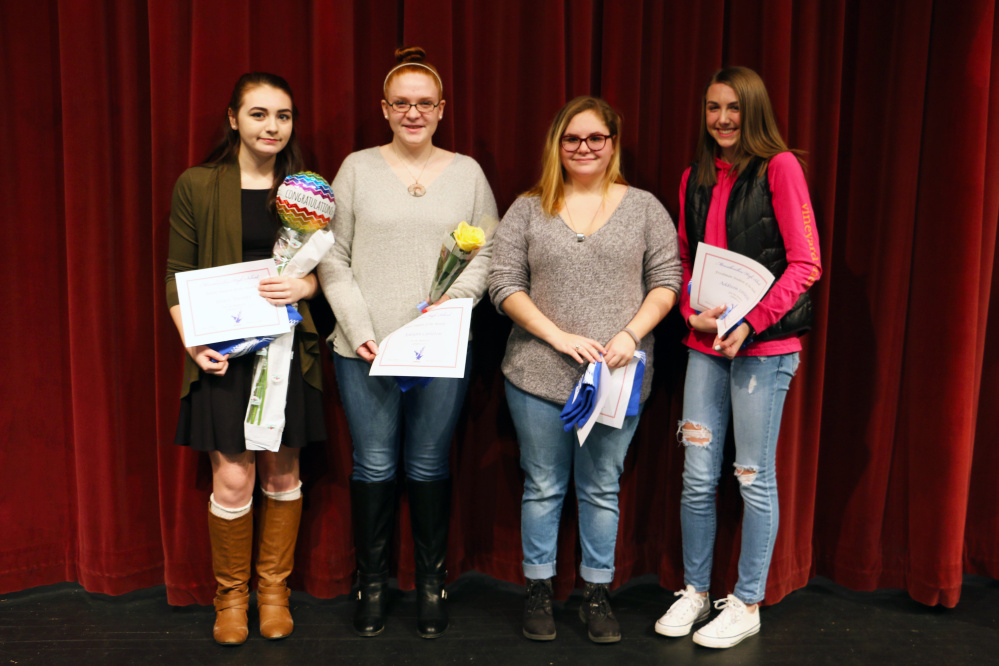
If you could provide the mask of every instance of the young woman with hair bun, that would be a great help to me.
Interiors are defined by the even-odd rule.
[[[472,158],[437,147],[432,140],[445,111],[442,78],[420,47],[398,48],[395,63],[384,76],[381,110],[392,136],[388,143],[350,154],[344,161],[332,185],[337,201],[333,224],[336,244],[317,271],[337,321],[329,339],[338,385],[353,443],[353,468],[350,484],[359,591],[353,629],[361,636],[377,636],[385,627],[390,545],[395,523],[398,472],[405,474],[414,542],[419,636],[437,638],[448,628],[444,589],[450,498],[449,447],[468,386],[468,365],[463,379],[436,378],[426,386],[402,391],[393,377],[369,377],[370,364],[379,350],[377,341],[421,314],[416,307],[430,292],[441,244],[462,220],[479,227],[483,218],[497,217],[494,196],[479,165]],[[482,298],[491,249],[488,243],[437,304],[449,298]]]
[[[317,335],[306,301],[315,295],[318,281],[313,273],[301,279],[281,276],[261,279],[259,294],[275,306],[297,303],[304,320],[295,328],[295,362],[288,380],[286,425],[278,452],[245,450],[244,419],[250,395],[255,355],[230,358],[205,346],[187,347],[181,404],[175,442],[209,454],[213,475],[208,520],[216,582],[214,640],[225,645],[241,644],[248,636],[249,585],[253,533],[253,489],[258,476],[263,497],[257,508],[257,602],[260,634],[267,639],[285,638],[293,631],[286,580],[291,571],[302,507],[298,451],[309,442],[326,440]],[[178,272],[272,257],[276,235],[281,226],[274,211],[275,193],[286,176],[302,170],[302,159],[293,124],[297,114],[290,87],[282,77],[266,73],[248,73],[238,79],[226,111],[223,138],[204,163],[186,170],[177,181],[172,200],[166,283],[169,310],[183,341],[183,330],[175,276]]]
[[[711,614],[709,592],[716,528],[716,488],[722,470],[723,450],[730,419],[735,441],[734,471],[744,502],[738,580],[732,593],[714,604],[722,612],[693,635],[694,642],[707,647],[728,648],[760,631],[759,603],[763,600],[779,519],[775,463],[777,442],[785,397],[799,363],[800,337],[811,327],[812,309],[807,291],[822,273],[813,212],[800,160],[781,137],[764,83],[757,73],[745,67],[730,67],[714,73],[703,93],[697,161],[683,173],[680,188],[680,249],[686,285],[690,280],[698,242],[735,251],[763,264],[777,277],[773,286],[742,322],[721,337],[716,324],[726,305],[701,312],[692,310],[687,289],[682,290],[680,310],[690,330],[684,342],[689,349],[683,410],[677,434],[685,449],[681,514],[685,589],[676,592],[678,599],[656,623],[655,630],[665,636],[684,636]]]

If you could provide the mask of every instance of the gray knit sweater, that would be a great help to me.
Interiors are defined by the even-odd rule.
[[[502,312],[502,301],[519,290],[527,293],[538,308],[562,330],[594,339],[604,344],[623,329],[636,314],[649,290],[661,286],[679,293],[682,276],[676,232],[670,216],[658,200],[649,193],[631,186],[606,224],[580,243],[560,217],[550,217],[541,210],[539,197],[520,197],[509,209],[496,232],[489,278],[489,291],[492,302]],[[559,352],[515,323],[509,337],[501,370],[511,383],[534,396],[564,404],[586,366]],[[654,337],[651,333],[643,338],[639,347],[649,355],[640,400],[647,399],[651,386]]]
[[[461,221],[478,226],[486,216],[498,216],[494,197],[482,171],[475,159],[459,154],[427,188],[425,197],[412,197],[376,147],[353,153],[346,158],[331,186],[337,202],[332,226],[336,244],[320,263],[317,272],[322,288],[337,320],[329,342],[337,354],[356,359],[355,350],[368,340],[380,342],[385,336],[418,316],[417,303],[428,298],[442,244]],[[453,298],[482,298],[485,288],[492,241],[490,240],[446,294]]]

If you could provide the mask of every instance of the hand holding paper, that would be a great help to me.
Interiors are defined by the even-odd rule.
[[[391,333],[378,346],[379,351],[372,364],[369,374],[373,376],[436,377],[464,377],[470,321],[473,301],[469,298],[450,299]]]
[[[201,370],[206,373],[217,376],[223,376],[226,372],[228,368],[228,361],[229,355],[225,353],[221,353],[210,346],[199,345],[194,347],[187,348],[189,354]]]
[[[261,278],[278,274],[273,260],[266,259],[257,261],[176,273],[185,344],[190,347],[239,338],[258,336],[280,335],[289,331],[289,321],[285,308],[276,308],[259,295],[258,286]]]
[[[580,446],[583,445],[594,425],[600,423],[616,428],[621,428],[626,416],[637,416],[639,412],[639,403],[646,362],[646,352],[635,352],[630,362],[624,366],[611,370],[602,362],[590,363],[563,409],[560,417],[564,422],[566,432],[575,425]]]
[[[735,358],[744,343],[748,337],[749,333],[749,329],[748,325],[736,325],[727,335],[724,339],[719,337],[715,339],[714,350],[721,353],[726,357],[730,359]]]
[[[700,242],[698,246],[693,268],[690,289],[690,303],[692,308],[704,313],[723,304],[727,308],[717,319],[717,335],[722,338],[750,312],[768,291],[775,279],[771,272],[756,261],[737,253]]]
[[[625,416],[637,416],[639,412],[640,397],[647,359],[647,355],[643,350],[634,353],[629,363],[621,367],[613,369],[608,373],[607,390],[607,397],[598,412],[596,421],[616,428],[622,428]]]

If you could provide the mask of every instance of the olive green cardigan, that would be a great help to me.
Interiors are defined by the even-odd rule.
[[[168,308],[179,304],[175,276],[176,272],[227,265],[242,261],[241,177],[238,164],[230,163],[217,166],[196,166],[188,169],[179,177],[173,192],[170,219],[170,231],[166,278],[166,291]],[[321,371],[318,335],[306,301],[297,304],[303,320],[298,326],[298,351],[305,381],[321,391]],[[187,395],[191,384],[199,379],[201,371],[190,356],[186,355],[181,397]]]

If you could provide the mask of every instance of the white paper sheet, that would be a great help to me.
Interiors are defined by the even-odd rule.
[[[605,402],[610,394],[611,383],[608,369],[605,362],[598,365],[600,369],[600,377],[597,388],[594,408],[589,419],[580,427],[576,431],[580,446],[582,447],[593,427],[597,423],[599,415]]]
[[[770,271],[756,261],[737,253],[700,242],[698,246],[692,273],[690,300],[692,308],[702,312],[724,304],[729,308],[718,321],[719,336],[725,334],[751,311],[766,293],[775,278]]]
[[[234,339],[261,336],[280,335],[290,330],[286,306],[273,306],[258,294],[258,284],[261,278],[278,275],[277,268],[272,258],[177,273],[176,279],[181,310],[185,345],[189,347]]]
[[[620,429],[623,424],[634,387],[635,375],[639,362],[637,355],[632,358],[628,365],[608,371],[607,399],[598,414],[596,422]]]
[[[379,352],[371,366],[369,375],[376,376],[444,377],[459,378],[464,376],[470,324],[473,302],[470,298],[446,300],[443,304],[413,320],[385,337],[379,344]]]

